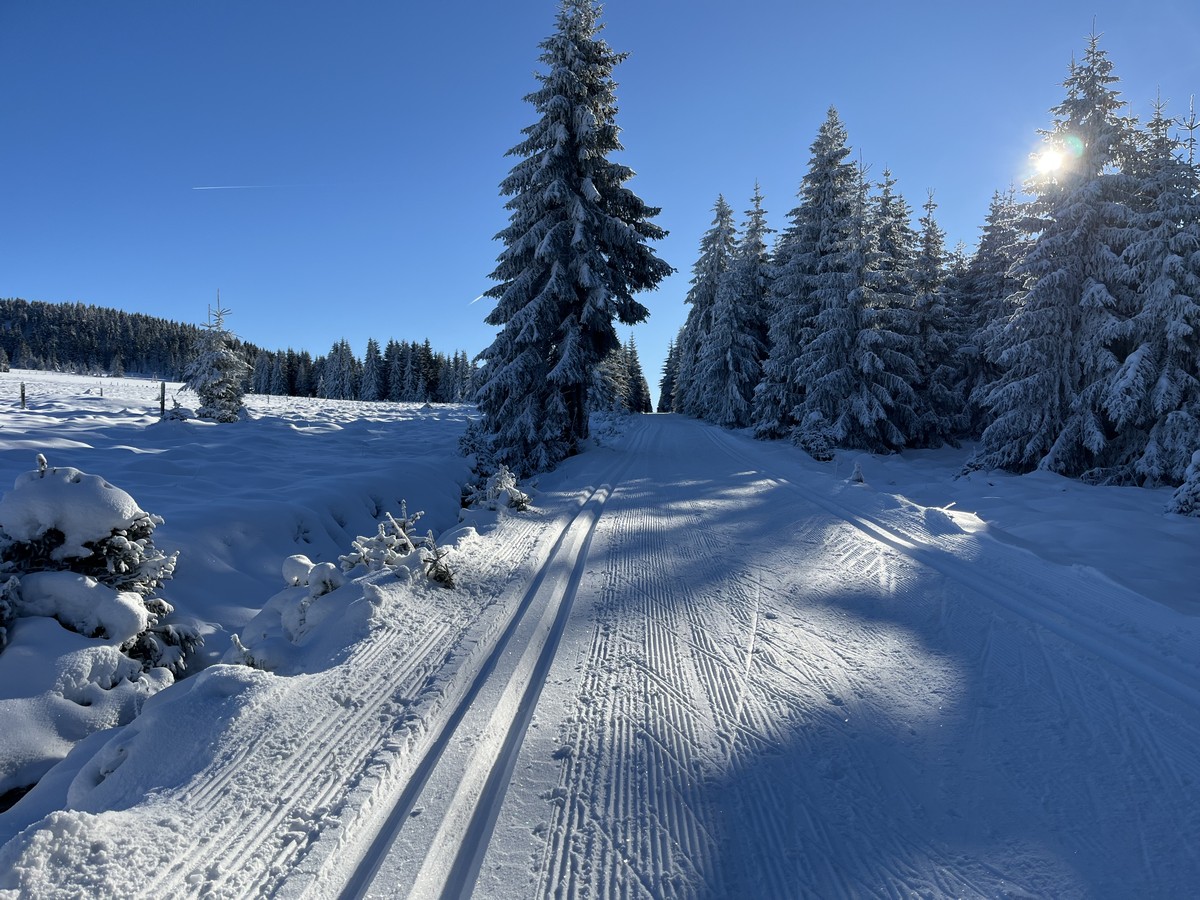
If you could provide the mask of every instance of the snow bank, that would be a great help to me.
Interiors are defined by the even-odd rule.
[[[13,624],[14,641],[0,656],[0,748],[0,794],[32,784],[69,752],[75,743],[91,733],[126,723],[134,718],[147,698],[173,682],[170,673],[160,668],[143,673],[139,664],[111,645],[98,643],[62,628],[54,619],[37,617],[21,618]]]

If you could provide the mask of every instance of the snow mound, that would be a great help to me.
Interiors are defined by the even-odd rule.
[[[30,542],[53,530],[61,532],[66,540],[51,553],[56,561],[91,555],[93,551],[83,545],[109,537],[115,531],[127,529],[140,520],[148,517],[129,494],[99,476],[86,474],[71,466],[26,472],[17,478],[13,490],[0,498],[0,527],[15,541]]]
[[[950,517],[944,509],[930,507],[924,510],[924,521],[928,533],[935,536],[940,535],[959,534],[963,533],[963,529]]]
[[[137,593],[116,591],[90,577],[67,571],[31,573],[22,577],[19,606],[21,614],[32,616],[44,616],[56,619],[67,628],[87,637],[107,639],[122,644],[133,639],[149,627],[152,618],[141,596]]]

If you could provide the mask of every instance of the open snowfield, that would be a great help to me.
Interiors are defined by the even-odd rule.
[[[1200,521],[1163,514],[1169,491],[1088,487],[1050,475],[957,474],[965,449],[880,458],[850,453],[820,465],[787,444],[767,444],[673,415],[632,418],[534,485],[530,512],[459,512],[459,487],[469,470],[454,448],[470,409],[250,398],[251,420],[224,426],[157,420],[157,385],[133,379],[84,379],[20,371],[0,376],[0,490],[34,467],[35,456],[102,476],[165,520],[154,541],[180,559],[162,594],[206,631],[205,670],[155,693],[122,681],[84,692],[76,665],[92,642],[42,617],[19,618],[0,661],[0,777],[3,790],[41,781],[0,818],[0,897],[1044,897],[1190,897],[1200,888]],[[346,585],[316,598],[283,582],[280,565],[292,553],[331,563],[404,499],[448,548],[458,587],[444,590],[415,572],[348,573]],[[230,646],[235,633],[259,668]],[[15,408],[22,379],[30,409]],[[848,481],[857,461],[866,483]]]

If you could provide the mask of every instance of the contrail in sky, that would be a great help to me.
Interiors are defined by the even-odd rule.
[[[200,191],[223,190],[239,190],[262,189],[286,187],[309,187],[314,185],[214,185],[210,186],[194,186],[191,190]]]
[[[472,305],[485,297],[485,295],[481,294],[475,298],[471,301],[470,301],[468,305]]]

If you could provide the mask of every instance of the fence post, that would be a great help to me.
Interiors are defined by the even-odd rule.
[[[26,392],[25,383],[21,381],[20,386],[20,396],[21,408],[22,410],[26,409]]]
[[[160,418],[165,418],[165,407],[166,391],[165,380],[160,383],[160,395],[159,399],[160,403]]]

